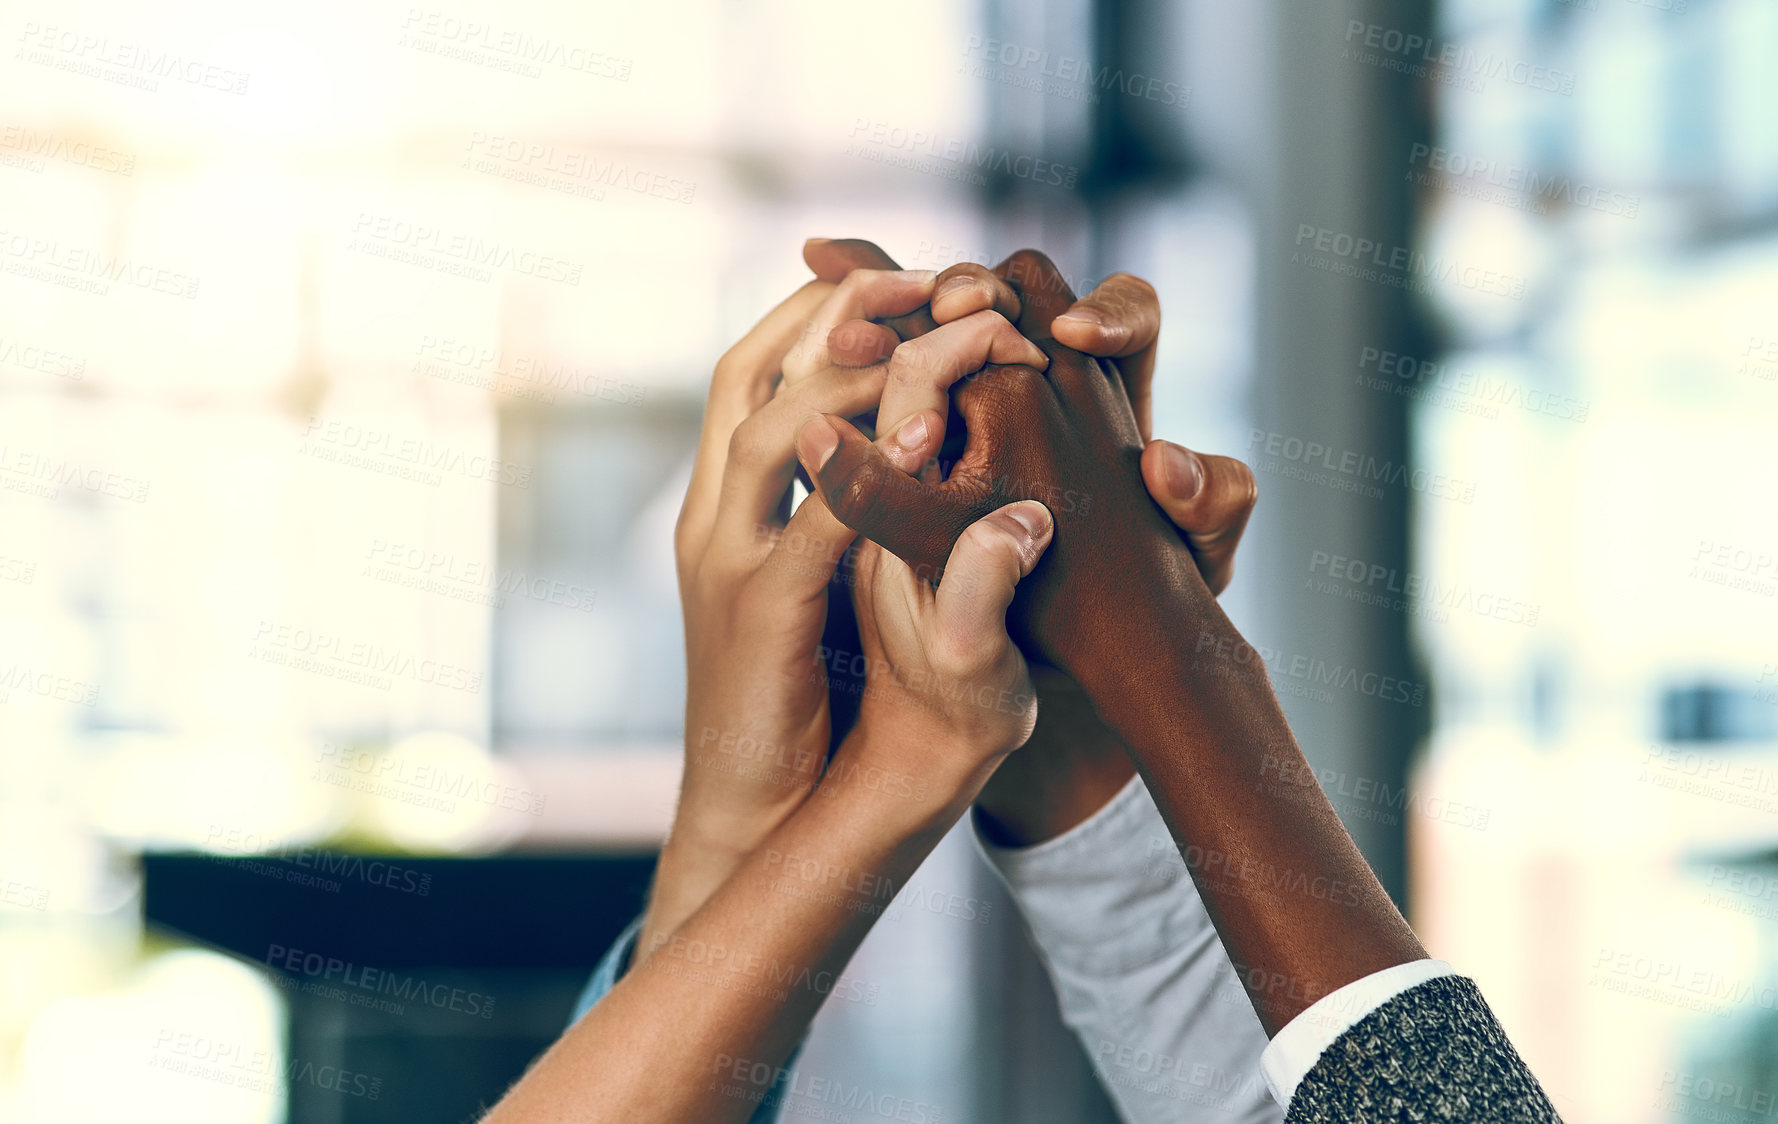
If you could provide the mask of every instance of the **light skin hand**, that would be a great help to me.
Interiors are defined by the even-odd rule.
[[[793,442],[796,424],[822,401],[849,415],[875,406],[887,369],[838,368],[828,364],[823,343],[832,326],[850,316],[904,313],[928,301],[932,274],[859,271],[837,286],[814,281],[777,308],[718,361],[693,473],[675,534],[676,559],[685,619],[688,667],[685,768],[679,805],[644,918],[639,956],[688,917],[755,847],[808,796],[826,760],[830,742],[829,696],[816,654],[827,609],[827,584],[853,536],[818,503],[802,505],[786,522],[778,514],[795,465]]]

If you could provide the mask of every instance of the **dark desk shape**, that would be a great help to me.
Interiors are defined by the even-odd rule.
[[[483,858],[424,858],[291,849],[276,857],[221,857],[193,854],[144,855],[145,920],[151,931],[234,955],[265,973],[282,992],[290,1010],[286,1059],[313,1064],[288,1081],[291,1124],[474,1120],[560,1032],[594,964],[642,905],[655,860],[649,855],[578,856],[509,854]],[[312,1076],[328,1065],[366,1079],[326,1088]],[[362,1092],[378,1080],[373,1099]]]

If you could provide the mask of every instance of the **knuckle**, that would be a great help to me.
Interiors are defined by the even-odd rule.
[[[1005,394],[1017,397],[1026,397],[1036,394],[1040,387],[1048,386],[1044,376],[1034,368],[1022,364],[1002,366],[999,370],[999,377],[996,381]]]
[[[957,625],[942,621],[931,635],[928,650],[928,659],[933,671],[951,680],[966,680],[972,677],[983,662],[976,650],[978,643]]]
[[[728,386],[746,377],[747,364],[740,343],[732,346],[718,358],[713,371],[713,383]]]
[[[825,488],[825,495],[829,509],[841,523],[855,530],[863,530],[876,516],[883,492],[883,476],[867,462],[856,469],[845,479]]]
[[[924,342],[930,337],[922,337],[906,341],[897,346],[891,354],[887,370],[887,381],[900,386],[925,381],[927,369],[930,363],[931,344]]]
[[[728,463],[741,467],[755,467],[766,458],[766,435],[761,413],[755,413],[742,421],[731,434],[728,450]]]
[[[697,565],[691,583],[701,602],[707,605],[717,605],[727,601],[740,578],[740,571],[730,562],[725,560],[724,552],[717,551],[706,555]]]
[[[998,309],[990,308],[978,311],[967,318],[972,329],[982,332],[991,336],[1010,332],[1017,335],[1017,329]]]
[[[970,526],[965,533],[973,552],[979,554],[996,570],[1017,572],[1022,564],[1024,547],[1018,537],[992,520],[980,520]]]
[[[839,284],[837,291],[840,296],[847,299],[854,298],[860,291],[880,282],[881,279],[889,275],[888,271],[862,268],[851,271]]]

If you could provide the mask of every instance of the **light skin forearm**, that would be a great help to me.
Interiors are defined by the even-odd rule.
[[[799,791],[780,806],[750,805],[739,809],[699,807],[692,798],[682,798],[671,837],[663,845],[632,964],[640,965],[666,936],[674,932],[705,903],[802,803],[807,793]]]
[[[960,815],[987,777],[985,771],[917,799],[873,789],[844,775],[832,777],[745,860],[712,896],[640,963],[539,1061],[487,1120],[491,1124],[543,1121],[745,1121],[771,1086],[735,1074],[774,1072],[783,1064],[881,910]]]

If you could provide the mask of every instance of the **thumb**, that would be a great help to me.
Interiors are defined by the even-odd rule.
[[[863,239],[850,239],[811,238],[805,242],[803,250],[804,262],[819,279],[836,285],[855,269],[895,270],[900,268],[890,256],[874,243]]]
[[[936,628],[941,647],[965,664],[978,665],[995,657],[1007,641],[1005,618],[1019,581],[1030,573],[1053,538],[1053,520],[1047,508],[1035,500],[1023,500],[1003,507],[970,525],[956,542],[935,597]]]
[[[1232,458],[1198,453],[1158,438],[1148,444],[1141,458],[1141,472],[1150,495],[1183,535],[1204,580],[1214,594],[1222,592],[1232,578],[1235,553],[1256,503],[1257,491],[1253,473],[1243,462]]]

